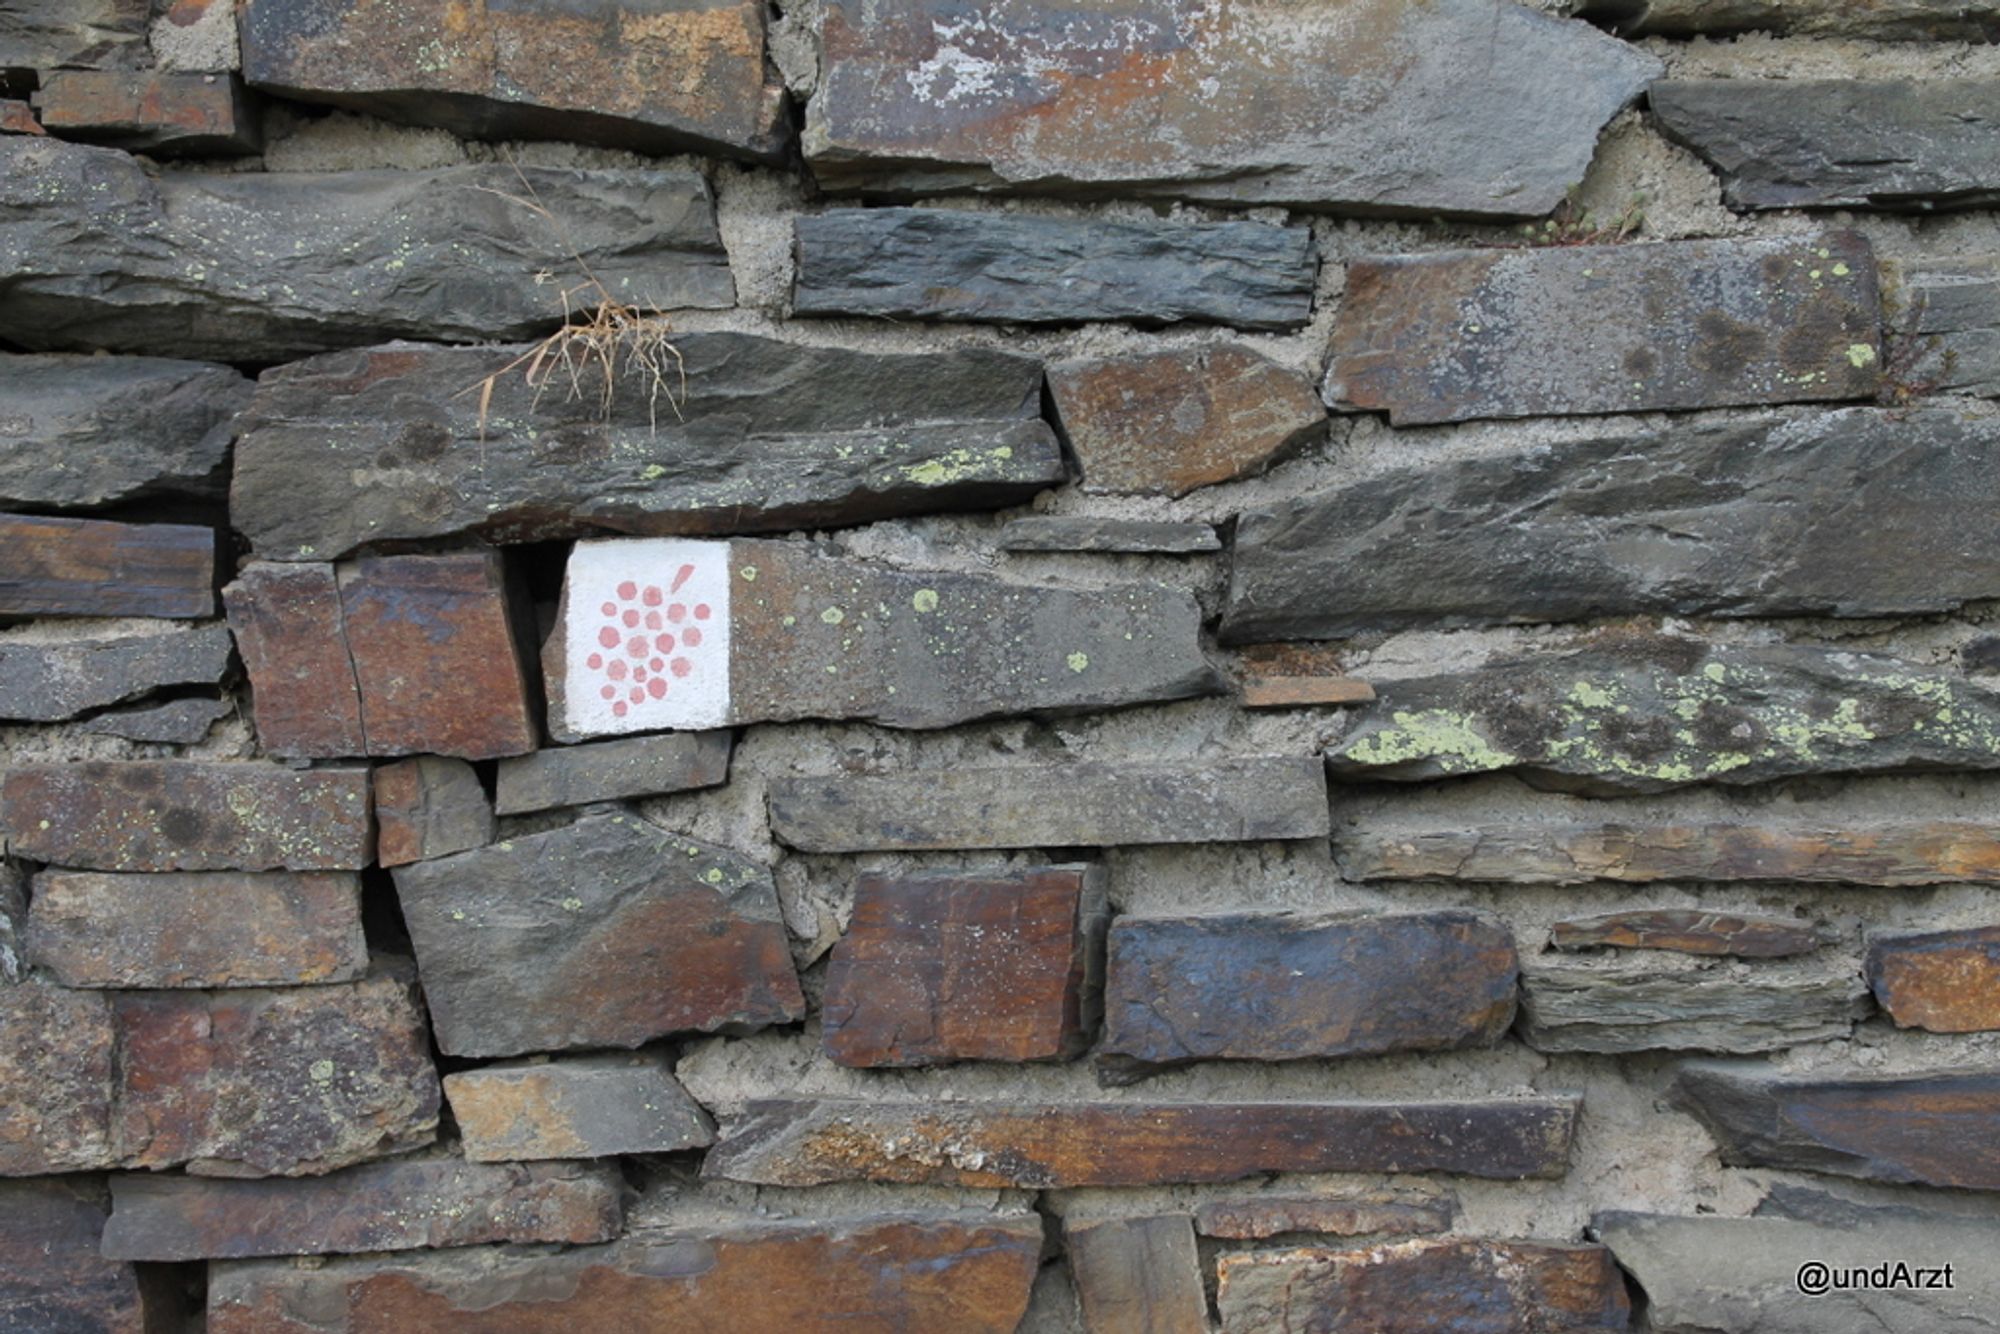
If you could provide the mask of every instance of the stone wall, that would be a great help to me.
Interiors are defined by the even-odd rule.
[[[0,0],[0,1331],[642,1331],[1973,1330],[1994,1328],[2000,1175],[2000,529],[2000,5],[1939,0],[1223,0],[959,4],[936,0]],[[1802,1293],[1807,1265],[1953,1267],[1952,1286]]]

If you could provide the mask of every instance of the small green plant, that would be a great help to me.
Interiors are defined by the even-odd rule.
[[[1645,221],[1643,196],[1635,196],[1617,213],[1607,216],[1580,206],[1574,188],[1548,219],[1541,222],[1523,224],[1519,230],[1528,245],[1550,247],[1616,244],[1627,240],[1642,229]]]

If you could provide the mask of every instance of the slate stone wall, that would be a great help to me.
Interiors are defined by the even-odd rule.
[[[1971,1330],[1993,1328],[2000,1183],[2000,407],[2000,6],[1940,0],[1291,0],[948,3],[944,0],[0,0],[0,1332],[1077,1331]],[[1800,1265],[1954,1267],[1954,1286],[1804,1295]]]

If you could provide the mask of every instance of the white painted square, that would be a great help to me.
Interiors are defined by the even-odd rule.
[[[666,538],[583,541],[575,546],[566,571],[565,725],[572,733],[597,735],[675,729],[702,729],[726,724],[730,707],[730,542]]]

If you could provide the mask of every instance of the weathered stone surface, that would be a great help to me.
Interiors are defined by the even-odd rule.
[[[622,1182],[615,1167],[571,1163],[498,1165],[422,1156],[387,1160],[308,1179],[218,1180],[184,1176],[118,1175],[111,1178],[113,1209],[103,1233],[103,1254],[114,1259],[157,1262],[465,1246],[497,1241],[584,1244],[608,1241],[619,1235],[623,1219]]]
[[[1385,630],[1560,621],[1629,613],[1874,616],[1945,611],[2000,592],[2000,542],[1988,541],[1978,518],[2000,505],[2000,486],[1986,462],[2000,446],[2000,415],[1945,406],[1886,411],[1868,408],[1620,431],[1497,455],[1397,469],[1244,517],[1238,524],[1224,638],[1340,637]]]
[[[444,1076],[444,1092],[463,1138],[465,1156],[473,1162],[601,1158],[627,1154],[665,1153],[704,1147],[713,1142],[713,1124],[674,1077],[668,1060],[651,1054],[607,1054],[564,1058],[551,1061],[499,1063]]]
[[[728,729],[703,732],[679,732],[544,750],[505,760],[499,765],[495,807],[498,814],[507,815],[712,787],[726,783],[734,736]]]
[[[216,623],[184,629],[178,627],[117,637],[38,642],[0,641],[0,719],[39,722],[62,721],[166,687],[219,684],[229,669],[233,647],[228,627]]]
[[[1352,1250],[1309,1249],[1232,1253],[1218,1259],[1218,1304],[1225,1334],[1258,1334],[1262,1331],[1339,1329],[1478,1330],[1485,1334],[1554,1334],[1558,1331],[1627,1330],[1631,1314],[1626,1288],[1610,1251],[1603,1246],[1477,1238],[1414,1239]]]
[[[334,568],[327,564],[289,565],[258,561],[247,564],[222,592],[226,613],[253,690],[252,706],[259,745],[269,755],[294,758],[367,754],[360,700]]]
[[[1608,413],[1873,397],[1880,377],[1880,305],[1873,252],[1860,234],[1841,230],[1814,237],[1683,241],[1653,244],[1470,250],[1364,259],[1350,263],[1324,396],[1331,405],[1387,412],[1395,425],[1548,414]]]
[[[0,1176],[26,1176],[97,1169],[113,1164],[111,1121],[118,1044],[108,999],[101,993],[67,990],[32,976],[14,985],[0,985],[0,1090]]]
[[[753,1101],[725,1130],[703,1165],[706,1177],[760,1184],[797,1186],[857,1181],[997,1187],[1054,1188],[1228,1181],[1271,1172],[1447,1172],[1500,1179],[1560,1176],[1565,1169],[1579,1101],[1572,1097],[1463,1102],[1349,1103],[917,1103],[878,1101]]]
[[[1201,764],[1111,765],[1084,764],[773,780],[769,788],[772,830],[781,841],[804,852],[1092,846],[1311,839],[1325,836],[1330,826],[1324,781],[1313,762],[1287,757],[1256,757]]]
[[[641,0],[586,0],[557,7],[507,4],[482,5],[474,18],[448,0],[399,4],[391,26],[368,0],[254,0],[241,13],[242,64],[251,83],[289,98],[336,105],[399,121],[443,127],[465,138],[555,139],[662,153],[688,150],[777,163],[787,147],[783,90],[765,66],[765,7],[754,0],[705,0],[668,6]]]
[[[1376,916],[1236,913],[1174,918],[1118,917],[1107,937],[1105,1036],[1097,1061],[1109,1082],[1128,1082],[1164,1067],[1204,1060],[1282,1060],[1491,1045],[1513,1023],[1519,959],[1506,925],[1464,911]]]
[[[474,769],[463,760],[432,756],[420,756],[377,767],[373,774],[374,807],[378,824],[377,861],[385,869],[490,845],[496,834],[496,820],[492,805]]]
[[[571,554],[555,625],[542,650],[552,735],[563,742],[611,733],[817,718],[861,718],[897,728],[937,728],[995,715],[1073,712],[1212,693],[1220,682],[1199,648],[1200,609],[1191,594],[1151,583],[1074,591],[949,571],[916,571],[823,555],[801,542],[646,539],[578,543]]]
[[[1240,702],[1244,708],[1293,708],[1331,705],[1348,706],[1371,702],[1377,697],[1374,689],[1367,681],[1352,677],[1333,675],[1250,675],[1241,679]]]
[[[1869,0],[1859,5],[1850,0],[1587,0],[1577,8],[1583,16],[1613,25],[1618,33],[1627,36],[1725,34],[1749,31],[1880,40],[2000,41],[2000,7],[1982,0]]]
[[[33,350],[101,349],[262,363],[407,335],[449,342],[526,338],[552,329],[563,317],[558,287],[533,281],[545,269],[568,285],[572,248],[617,298],[666,309],[730,307],[734,294],[706,183],[691,171],[525,169],[522,174],[561,228],[517,201],[523,181],[509,165],[308,174],[168,172],[152,176],[124,152],[45,139],[0,136],[0,336]]]
[[[558,1251],[492,1247],[403,1258],[337,1260],[312,1269],[270,1260],[216,1264],[211,1271],[208,1314],[210,1334],[368,1334],[372,1331],[421,1330],[438,1334],[554,1334],[562,1330],[616,1330],[624,1334],[688,1334],[692,1331],[845,1329],[964,1334],[1012,1334],[1026,1309],[1042,1246],[1041,1219],[1030,1214],[938,1213],[786,1222],[744,1221],[698,1231],[642,1232],[612,1245]]]
[[[1195,1211],[1195,1226],[1200,1235],[1231,1240],[1261,1240],[1289,1234],[1310,1233],[1357,1236],[1422,1234],[1448,1231],[1458,1208],[1455,1196],[1446,1191],[1420,1192],[1405,1190],[1392,1195],[1330,1196],[1263,1194],[1203,1202]]]
[[[2000,398],[2000,254],[1959,259],[1928,261],[1885,261],[1882,266],[1885,301],[1892,311],[1886,338],[1887,390],[1913,396],[1942,391]]]
[[[45,69],[60,67],[110,68],[138,66],[145,60],[145,40],[149,6],[148,0],[5,0],[0,5],[0,68]]]
[[[828,1056],[844,1066],[919,1066],[962,1060],[1026,1061],[1067,1059],[1090,1045],[1099,1011],[1107,890],[1102,867],[1068,866],[985,872],[944,872],[909,875],[865,873],[857,878],[851,923],[831,954],[822,1005],[823,1043]]]
[[[1728,645],[1663,635],[1610,638],[1578,650],[1488,663],[1479,669],[1377,685],[1382,699],[1366,708],[1327,759],[1336,776],[1406,781],[1516,769],[1549,784],[1592,793],[1654,792],[1709,780],[1741,785],[1796,775],[1895,770],[2000,768],[2000,693],[1884,655],[1800,645]]]
[[[0,984],[11,984],[21,981],[26,969],[24,940],[27,920],[26,875],[18,865],[0,856]]]
[[[1938,1032],[1957,1033],[2000,1029],[2000,926],[1920,934],[1877,936],[1870,941],[1866,964],[1867,982],[1884,1010],[1897,1026]]]
[[[115,871],[236,870],[354,870],[368,865],[374,853],[367,770],[359,768],[328,768],[304,771],[263,764],[181,760],[18,764],[0,773],[0,825],[15,856],[80,869]]]
[[[1555,948],[1570,950],[1606,948],[1665,950],[1689,954],[1749,958],[1776,958],[1812,953],[1830,939],[1820,928],[1803,919],[1734,914],[1687,909],[1641,909],[1555,922],[1550,942]]]
[[[228,699],[187,698],[170,700],[160,704],[100,714],[82,725],[81,730],[90,734],[116,736],[140,742],[187,745],[203,740],[216,722],[234,712],[235,704]]]
[[[1861,208],[1925,211],[1942,208],[1987,207],[2000,200],[2000,167],[1990,150],[2000,80],[1928,78],[1920,81],[1712,79],[1663,80],[1649,89],[1650,108],[1666,136],[1696,152],[1722,175],[1724,202],[1736,209]]]
[[[0,134],[45,135],[45,131],[36,119],[31,105],[26,101],[14,98],[0,98]]]
[[[367,972],[368,952],[362,929],[360,877],[351,872],[252,873],[208,872],[142,875],[47,871],[35,878],[27,942],[30,962],[70,987],[153,988],[275,986],[350,981]]]
[[[1666,972],[1647,962],[1593,966],[1529,959],[1522,967],[1521,1036],[1529,1046],[1544,1052],[1623,1052],[1653,1050],[1690,1050],[1729,1053],[1778,1050],[1805,1043],[1845,1039],[1871,1008],[1866,988],[1847,963],[1756,968],[1744,973],[1714,969]]]
[[[1218,344],[1189,349],[1057,362],[1048,368],[1049,392],[1064,434],[1082,467],[1082,489],[1098,492],[1180,496],[1202,487],[1257,473],[1326,429],[1326,413],[1309,379],[1238,344]]]
[[[1245,222],[1192,223],[1157,220],[1099,220],[909,208],[840,209],[796,217],[793,310],[798,315],[879,316],[900,319],[1033,323],[1127,320],[1152,326],[1193,320],[1254,330],[1297,330],[1310,320],[1317,256],[1310,229]]]
[[[1074,551],[1170,555],[1221,551],[1221,542],[1213,527],[1205,524],[1082,517],[1037,516],[1011,520],[1002,531],[999,545],[1007,551]]]
[[[0,615],[141,616],[188,619],[210,616],[215,609],[214,568],[216,533],[210,528],[175,524],[129,524],[104,521],[0,514]]]
[[[769,869],[737,853],[669,835],[631,814],[598,814],[558,829],[396,869],[394,875],[442,1051],[460,1056],[500,1056],[573,1047],[631,1047],[669,1033],[693,1031],[741,1033],[803,1017],[804,1009]]]
[[[1654,60],[1588,29],[1492,0],[1458,0],[1413,7],[1388,1],[1207,10],[1193,0],[1146,0],[1107,11],[1010,0],[970,16],[942,0],[891,6],[832,0],[822,21],[823,74],[808,111],[804,150],[817,179],[828,189],[913,194],[962,189],[1167,196],[1236,204],[1296,204],[1369,214],[1528,216],[1547,213],[1584,174],[1600,128],[1659,72]],[[1130,135],[1108,132],[1115,126],[1146,127]]]
[[[1065,1246],[1084,1321],[1091,1334],[1207,1334],[1208,1324],[1202,1272],[1191,1221],[1183,1215],[1070,1222],[1064,1229]]]
[[[1673,1086],[1673,1100],[1700,1120],[1715,1139],[1724,1164],[1805,1170],[1876,1180],[1984,1190],[2000,1189],[2000,1167],[1991,1150],[2000,1121],[2000,1075],[1986,1072],[1954,1072],[1930,1075],[1837,1077],[1830,1073],[1791,1079],[1775,1076],[1762,1064],[1699,1063],[1683,1067]]]
[[[42,126],[58,137],[159,156],[238,155],[261,151],[261,126],[240,82],[234,76],[149,71],[56,70],[43,73],[34,101]]]
[[[123,502],[210,498],[222,492],[232,418],[249,400],[252,382],[230,367],[156,358],[16,354],[0,358],[0,507],[91,508]]]
[[[173,1328],[181,1311],[164,1284],[142,1281],[132,1265],[103,1257],[98,1246],[106,1215],[101,1184],[93,1179],[0,1182],[0,1334],[141,1334]]]

